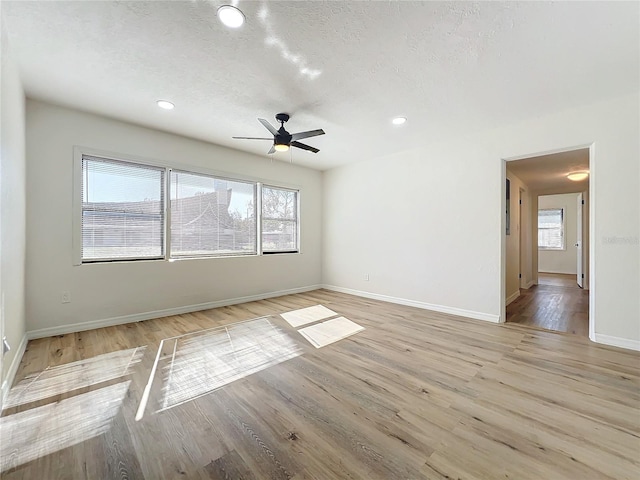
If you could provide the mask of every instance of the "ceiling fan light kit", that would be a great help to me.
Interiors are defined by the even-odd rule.
[[[231,137],[237,139],[266,140],[272,140],[273,144],[271,148],[267,153],[272,154],[276,152],[283,152],[288,151],[291,146],[316,153],[320,150],[300,142],[297,140],[325,134],[323,130],[319,129],[295,133],[291,134],[284,129],[284,124],[290,119],[290,115],[286,113],[278,113],[275,117],[281,125],[278,130],[266,120],[259,118],[258,121],[273,135],[273,139],[262,137]]]

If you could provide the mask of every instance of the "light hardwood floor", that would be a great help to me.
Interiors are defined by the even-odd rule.
[[[519,297],[507,306],[506,313],[508,322],[550,330],[569,333],[587,337],[589,333],[589,321],[588,317],[589,305],[589,292],[580,288],[577,284],[575,275],[551,274],[539,273],[539,284],[527,289],[521,289]]]
[[[29,342],[16,380],[54,366],[110,352],[146,345],[144,356],[131,375],[131,384],[122,406],[106,433],[17,467],[2,475],[3,479],[247,479],[385,479],[520,479],[551,480],[640,479],[640,355],[636,352],[596,345],[581,337],[525,328],[516,324],[498,325],[326,291],[317,291]],[[321,304],[367,328],[363,332],[324,348],[305,350],[305,354],[235,382],[215,392],[158,414],[148,414],[138,423],[134,419],[159,343],[163,338],[275,313]],[[3,412],[4,417],[34,407],[26,405]],[[38,404],[78,394],[73,392]]]

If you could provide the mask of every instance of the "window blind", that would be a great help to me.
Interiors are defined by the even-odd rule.
[[[298,192],[293,190],[264,186],[262,188],[262,251],[266,253],[287,252],[298,252]]]
[[[559,250],[564,249],[564,232],[563,209],[542,209],[538,211],[538,245],[540,249],[555,249]]]
[[[256,184],[174,170],[171,174],[171,257],[187,257],[221,255],[245,255],[257,253],[255,208],[256,200]]]
[[[164,169],[84,155],[82,159],[82,262],[111,260],[163,258],[164,254]]]

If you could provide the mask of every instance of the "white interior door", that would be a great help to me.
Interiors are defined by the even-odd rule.
[[[582,236],[583,206],[583,193],[579,193],[577,197],[577,236],[576,247],[577,255],[577,282],[580,287],[583,288],[583,240]]]

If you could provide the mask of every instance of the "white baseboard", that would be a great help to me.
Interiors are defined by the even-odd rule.
[[[507,306],[517,299],[520,295],[520,290],[518,289],[519,290],[513,293],[513,294],[506,298],[506,304]]]
[[[481,312],[476,312],[458,308],[433,304],[396,297],[389,296],[362,291],[325,284],[321,287],[329,290],[392,303],[415,307],[427,310],[475,319],[497,323],[501,322],[500,321],[499,315],[495,315]]]
[[[531,280],[525,284],[524,288],[527,289],[531,288],[532,286],[536,284],[533,280]]]
[[[595,333],[595,342],[617,347],[638,351],[640,351],[640,341],[636,340],[632,340],[624,338],[618,337]]]
[[[204,303],[146,312],[79,323],[62,325],[29,331],[25,334],[29,340],[34,339],[79,332],[88,330],[136,322],[169,316],[176,315],[215,308],[254,301],[286,295],[306,292],[322,288],[322,285],[310,285],[312,286],[301,287],[293,289],[270,292],[260,294]]]
[[[22,338],[20,343],[16,351],[11,364],[7,372],[7,375],[5,379],[2,383],[1,390],[2,399],[1,404],[4,405],[8,394],[10,390],[16,375],[19,366],[25,352],[27,346],[28,340],[27,334],[25,333]]]

